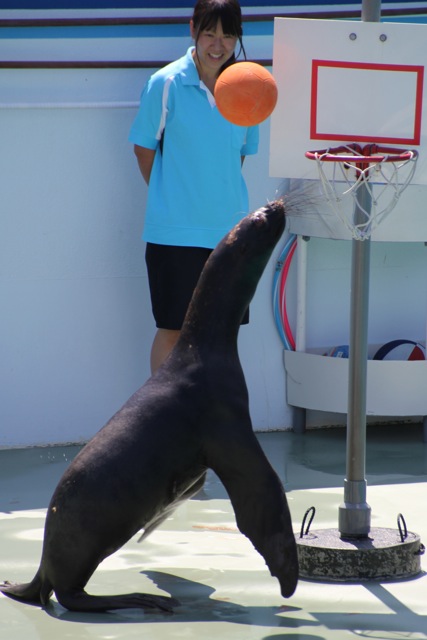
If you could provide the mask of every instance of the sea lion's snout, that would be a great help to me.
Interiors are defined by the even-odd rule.
[[[250,240],[246,236],[250,227],[254,228],[258,236],[264,229],[271,240],[276,240],[283,232],[285,228],[285,205],[283,200],[276,200],[262,207],[243,218],[227,235],[224,239],[225,245],[232,245],[241,237]]]
[[[271,202],[257,210],[252,215],[255,219],[264,224],[267,223],[271,225],[277,224],[285,226],[285,205],[284,200],[280,199]]]
[[[275,200],[259,209],[253,213],[248,217],[249,222],[254,225],[258,233],[262,231],[263,226],[266,232],[269,237],[270,241],[277,241],[282,234],[286,226],[285,205],[283,200]]]

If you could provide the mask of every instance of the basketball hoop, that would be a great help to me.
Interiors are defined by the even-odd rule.
[[[402,193],[410,183],[415,172],[418,153],[414,150],[405,150],[373,144],[363,146],[351,144],[317,151],[307,151],[305,154],[308,159],[316,161],[320,179],[326,200],[331,208],[351,232],[354,239],[365,240],[369,238],[372,232],[395,207]],[[353,198],[354,206],[349,208],[344,205],[349,197]],[[368,199],[360,197],[362,185],[368,195]]]

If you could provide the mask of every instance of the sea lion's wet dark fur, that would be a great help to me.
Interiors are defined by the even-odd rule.
[[[282,486],[253,433],[248,406],[248,394],[237,351],[237,337],[241,319],[256,289],[258,281],[285,226],[284,205],[278,200],[244,218],[217,246],[206,265],[190,305],[179,341],[167,360],[80,452],[63,475],[48,506],[41,564],[32,582],[18,585],[5,583],[0,588],[3,593],[18,600],[46,605],[53,591],[64,608],[79,611],[103,611],[120,608],[138,607],[170,610],[175,603],[171,598],[145,594],[91,596],[83,589],[101,561],[121,547],[141,529],[147,535],[171,513],[179,503],[195,494],[203,485],[207,468],[216,472],[228,492],[240,531],[248,537],[265,560],[272,574],[278,578],[283,596],[290,597],[296,588],[298,573],[297,551],[288,506]]]

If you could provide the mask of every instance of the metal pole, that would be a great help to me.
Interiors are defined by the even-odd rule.
[[[346,479],[344,481],[344,502],[339,508],[339,529],[341,537],[367,537],[370,531],[370,520],[371,510],[366,501],[365,461],[366,457],[366,392],[369,290],[370,239],[362,241],[352,240],[352,282],[350,312],[350,334],[347,433]],[[356,223],[364,218],[360,210],[371,211],[371,195],[364,182],[359,189],[354,214]]]
[[[306,348],[306,311],[307,289],[307,239],[300,235],[297,235],[297,248],[296,252],[297,264],[297,284],[296,317],[296,341],[295,351],[305,352]],[[306,431],[306,409],[294,406],[292,410],[292,428],[295,433],[301,434]]]
[[[381,16],[381,0],[362,0],[362,6],[361,17],[362,21],[371,22],[380,22]]]
[[[350,342],[349,363],[346,476],[344,482],[344,502],[339,508],[339,531],[342,538],[351,537],[362,538],[367,537],[370,531],[371,510],[366,501],[366,491],[367,485],[365,477],[366,443],[366,398],[369,292],[370,239],[364,241],[352,240],[352,283],[350,313]],[[358,191],[354,214],[356,224],[363,219],[362,211],[371,212],[371,196],[367,186],[364,182]],[[362,0],[362,21],[379,22],[381,15],[381,0]]]

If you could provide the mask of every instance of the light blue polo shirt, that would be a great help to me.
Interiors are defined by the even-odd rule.
[[[241,171],[241,156],[254,154],[258,151],[259,127],[242,127],[231,124],[219,113],[212,95],[201,83],[192,56],[192,46],[183,57],[153,74],[142,91],[140,108],[130,131],[129,140],[137,145],[157,150],[150,178],[143,239],[149,242],[160,244],[214,248],[219,241],[248,211],[248,193]],[[159,147],[159,142],[164,125],[163,153]]]

